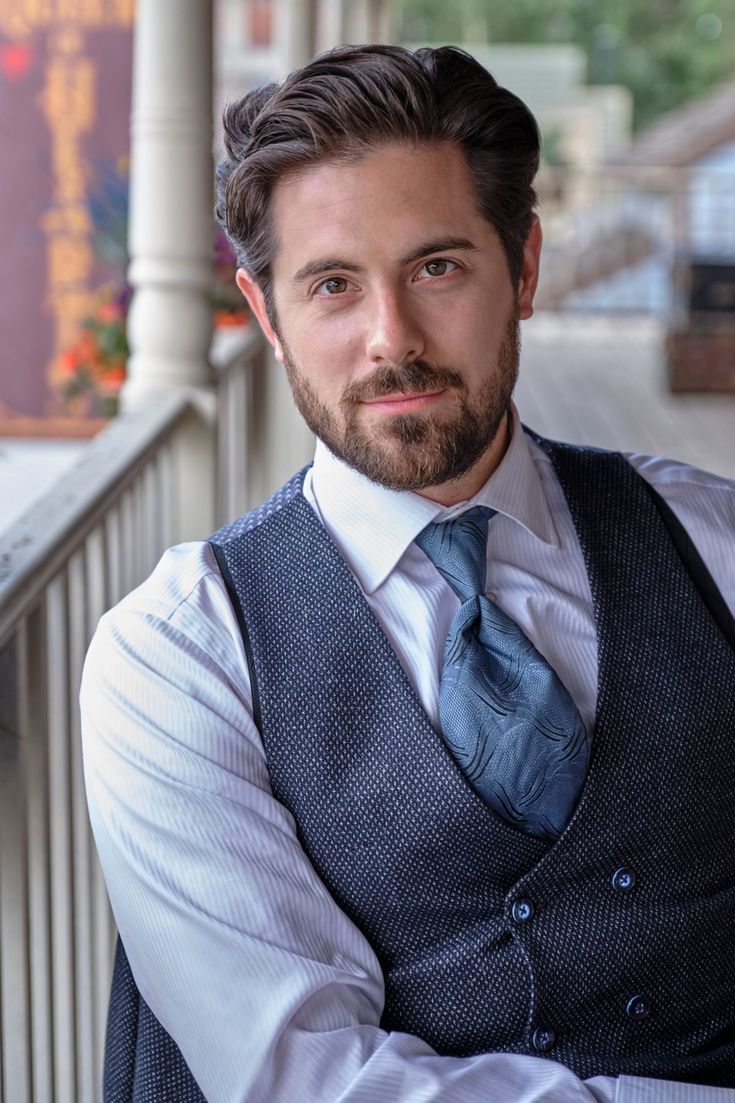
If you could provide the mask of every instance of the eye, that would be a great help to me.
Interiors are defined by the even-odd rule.
[[[444,258],[435,258],[424,263],[419,272],[417,279],[435,278],[444,276],[455,270],[458,266],[455,262]]]
[[[350,285],[346,279],[342,277],[333,276],[326,279],[316,286],[314,294],[329,297],[337,296],[347,291]]]

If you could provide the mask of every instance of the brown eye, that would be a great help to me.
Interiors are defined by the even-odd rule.
[[[341,277],[330,277],[317,287],[318,292],[329,296],[343,293],[347,288],[347,281]]]
[[[424,263],[417,278],[422,279],[429,279],[442,277],[450,273],[457,268],[457,264],[451,260],[443,258],[437,258]]]

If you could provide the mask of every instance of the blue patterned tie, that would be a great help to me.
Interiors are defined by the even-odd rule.
[[[450,522],[428,524],[415,541],[432,561],[462,602],[451,624],[445,652],[439,698],[441,728],[446,745],[474,788],[501,817],[523,832],[545,839],[557,839],[572,815],[586,775],[588,758],[587,738],[580,715],[560,679],[511,618],[485,596],[487,524],[496,511],[479,505]]]

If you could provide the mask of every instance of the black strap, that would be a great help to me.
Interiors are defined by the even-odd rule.
[[[735,620],[691,538],[671,508],[646,480],[642,480],[660,515],[670,537],[705,606],[731,648],[735,651]]]
[[[640,479],[658,512],[671,540],[703,603],[728,644],[735,652],[735,620],[692,540],[671,508],[645,478],[639,474]],[[554,449],[561,447],[558,443],[547,439],[541,436],[524,424],[523,430],[554,460]],[[579,448],[583,451],[603,451],[599,449]],[[573,448],[581,446],[561,445],[562,448]]]

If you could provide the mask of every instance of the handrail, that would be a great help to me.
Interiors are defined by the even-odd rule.
[[[40,598],[48,584],[103,516],[113,495],[117,498],[135,478],[147,461],[188,413],[190,403],[186,393],[164,396],[142,408],[122,414],[87,445],[78,461],[64,472],[63,478],[41,498],[0,537],[0,648],[9,637],[15,627]]]
[[[233,328],[223,327],[215,330],[210,351],[210,361],[214,369],[217,380],[238,367],[244,358],[248,358],[265,345],[265,338],[259,328],[252,319],[245,327],[238,326]]]
[[[148,575],[166,546],[211,530],[218,503],[235,512],[247,508],[255,457],[253,379],[264,379],[265,344],[253,325],[215,339],[210,358],[213,386],[188,388],[164,394],[153,391],[85,446],[76,464],[62,472],[54,487],[0,537],[0,758],[5,782],[0,808],[0,1036],[5,1080],[22,1103],[38,1098],[93,1103],[100,1098],[105,1027],[115,930],[86,815],[79,711],[76,706],[86,649],[101,615]]]

